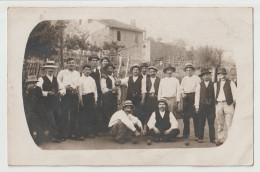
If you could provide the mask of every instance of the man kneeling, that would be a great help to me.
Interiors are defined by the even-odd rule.
[[[122,109],[113,114],[110,120],[108,127],[113,127],[110,129],[110,133],[114,138],[115,136],[115,141],[122,144],[126,142],[126,138],[129,134],[133,134],[134,136],[132,143],[137,143],[136,139],[135,137],[139,136],[142,134],[143,136],[143,129],[141,121],[136,117],[135,118],[132,114],[134,109],[134,106],[130,100],[128,100],[124,102]],[[138,130],[139,128],[139,132]]]
[[[158,109],[153,112],[147,124],[147,125],[149,129],[149,135],[153,138],[155,142],[166,141],[174,141],[174,140],[178,134],[179,136],[180,131],[178,128],[178,123],[172,112],[169,111],[167,106],[168,106],[166,99],[162,98],[158,100]],[[148,142],[151,142],[149,139]]]

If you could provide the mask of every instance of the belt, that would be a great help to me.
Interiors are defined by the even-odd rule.
[[[220,102],[223,103],[227,101],[218,101],[216,102]]]
[[[93,91],[92,93],[82,94],[83,96],[94,95]]]

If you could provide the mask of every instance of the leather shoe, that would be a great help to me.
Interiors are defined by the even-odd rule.
[[[218,141],[216,144],[216,146],[219,146],[223,144],[223,142]]]

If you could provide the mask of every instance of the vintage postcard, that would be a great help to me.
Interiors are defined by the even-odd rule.
[[[122,166],[131,165],[160,166],[167,165],[190,166],[250,166],[254,164],[253,128],[254,120],[253,103],[253,8],[245,7],[202,7],[183,8],[179,7],[58,7],[51,8],[21,7],[9,7],[7,16],[8,70],[8,165],[55,165]]]

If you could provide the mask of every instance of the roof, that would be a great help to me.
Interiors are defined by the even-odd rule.
[[[100,20],[96,20],[112,28],[117,28],[121,29],[134,31],[137,32],[143,32],[145,31],[141,29],[134,26],[129,25],[113,19],[102,19]]]

